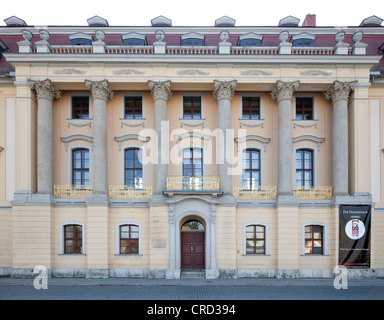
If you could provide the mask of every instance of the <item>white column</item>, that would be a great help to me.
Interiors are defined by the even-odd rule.
[[[167,103],[172,94],[171,89],[171,81],[167,80],[168,81],[158,82],[149,80],[148,82],[154,102],[154,127],[157,137],[157,147],[156,162],[154,166],[154,182],[153,195],[161,195],[163,190],[166,190],[166,183],[168,172],[168,165],[166,159],[169,154],[165,154],[162,158],[162,153],[169,153],[165,144],[161,143],[169,140],[167,132],[162,132],[162,122],[167,121]]]
[[[348,167],[348,100],[350,92],[355,88],[357,81],[349,82],[341,82],[336,80],[333,84],[325,93],[325,97],[332,100],[333,106],[333,194],[336,196],[348,195],[348,181],[349,183],[348,174],[349,174]]]
[[[38,101],[37,127],[37,192],[41,194],[52,194],[53,190],[53,134],[52,111],[53,100],[60,98],[61,94],[51,83],[51,80],[47,79],[42,81],[35,81],[29,80],[28,82],[30,86],[36,93]]]
[[[231,152],[231,144],[233,144],[233,140],[227,139],[232,136],[229,131],[231,128],[231,104],[236,86],[237,80],[227,81],[214,80],[214,90],[213,94],[218,103],[218,128],[222,133],[222,139],[217,139],[217,143],[223,144],[216,147],[218,161],[218,170],[220,182],[220,189],[224,191],[225,194],[232,194],[232,176],[230,175],[231,159],[230,160]]]
[[[113,92],[111,89],[107,80],[95,81],[85,80],[85,83],[88,89],[92,92],[93,102],[93,171],[93,185],[94,195],[108,195],[108,167],[107,144],[107,101],[113,97]]]
[[[273,99],[278,102],[278,195],[288,196],[292,195],[292,152],[293,148],[292,143],[292,100],[294,91],[299,87],[299,81],[289,82],[283,82],[279,80],[271,94]]]

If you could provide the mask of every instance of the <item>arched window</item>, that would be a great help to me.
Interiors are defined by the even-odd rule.
[[[72,184],[75,185],[89,185],[90,181],[89,170],[90,166],[89,155],[89,150],[84,148],[78,148],[80,149],[76,149],[72,150]]]
[[[83,252],[83,232],[82,227],[81,225],[73,224],[69,224],[64,226],[64,254],[82,254]]]
[[[260,151],[256,149],[247,149],[243,151],[243,167],[242,184],[250,189],[257,189],[260,185]]]
[[[249,225],[247,226],[246,227],[246,234],[245,238],[246,242],[246,254],[265,254],[266,252],[266,239],[265,226],[259,225]]]
[[[125,177],[124,181],[126,186],[137,187],[142,186],[143,184],[143,167],[139,157],[140,148],[130,148],[125,150]]]
[[[204,225],[199,221],[197,220],[187,220],[181,227],[181,231],[204,231],[205,229]]]
[[[296,151],[296,186],[303,186],[308,187],[313,186],[313,151],[308,149],[300,149]]]
[[[305,254],[323,254],[324,241],[324,237],[323,226],[317,225],[306,225],[305,228]]]
[[[119,232],[120,243],[119,246],[119,253],[122,254],[139,254],[139,226],[137,225],[130,224],[126,224],[124,225],[120,225]]]

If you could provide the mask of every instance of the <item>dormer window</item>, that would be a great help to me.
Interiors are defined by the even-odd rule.
[[[122,37],[123,45],[130,46],[146,46],[147,44],[146,36],[145,35],[133,32],[132,32],[122,35]]]
[[[239,38],[238,45],[244,47],[254,47],[261,46],[263,37],[262,35],[254,33],[250,32],[252,33],[247,33],[239,36]]]
[[[8,18],[4,20],[4,21],[8,27],[20,27],[27,26],[26,22],[22,19],[19,18],[15,16],[12,16]]]
[[[297,18],[290,15],[284,18],[279,21],[279,27],[298,27],[300,21],[301,20]]]
[[[181,45],[184,46],[204,46],[204,35],[192,32],[181,36]]]
[[[314,47],[314,42],[316,38],[316,35],[304,32],[296,35],[294,35],[292,37],[292,43],[293,47]]]
[[[163,16],[159,16],[151,20],[151,23],[152,27],[171,27],[172,25],[172,20]]]
[[[109,26],[109,25],[107,20],[97,15],[92,17],[88,19],[87,18],[87,22],[90,27],[97,27],[104,26],[102,27]]]
[[[227,16],[224,16],[216,20],[215,21],[215,27],[234,27],[235,25],[236,20]]]
[[[360,27],[380,27],[383,21],[384,20],[374,15],[365,19],[361,22]]]
[[[92,45],[93,39],[92,35],[87,34],[85,33],[79,32],[74,34],[68,35],[71,45]]]

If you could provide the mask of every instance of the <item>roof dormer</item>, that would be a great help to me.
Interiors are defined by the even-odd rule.
[[[251,32],[249,33],[243,34],[239,36],[238,42],[238,46],[247,47],[254,47],[261,46],[263,38],[263,35],[262,35],[255,33]]]
[[[5,22],[7,26],[14,27],[20,27],[27,26],[26,22],[23,20],[15,16],[12,16],[4,20],[4,22]]]
[[[122,37],[123,45],[132,46],[143,46],[147,45],[146,35],[134,32],[129,32],[131,33],[124,34],[120,37]]]
[[[151,25],[154,27],[171,27],[172,25],[172,20],[163,16],[159,16],[151,20]]]
[[[297,18],[290,15],[280,20],[278,26],[281,27],[298,27],[300,21],[301,20]]]
[[[197,33],[193,32],[192,32],[182,35],[181,36],[181,45],[184,46],[204,46],[204,42],[205,36],[202,34]]]
[[[88,19],[87,20],[88,25],[92,27],[109,26],[108,21],[105,19],[99,16],[96,15]]]
[[[374,15],[371,16],[365,19],[361,22],[360,27],[380,27],[383,21],[384,20]]]
[[[315,34],[311,34],[306,32],[303,32],[292,36],[292,43],[293,47],[314,47],[314,42],[316,38],[316,36]]]
[[[76,33],[68,35],[68,37],[70,40],[71,45],[92,45],[93,39],[92,35],[80,32]]]
[[[235,25],[236,20],[227,16],[224,16],[216,20],[215,21],[215,27],[234,27]]]

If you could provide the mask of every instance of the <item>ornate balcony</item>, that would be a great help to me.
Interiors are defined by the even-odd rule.
[[[56,198],[73,199],[84,199],[89,197],[93,192],[93,186],[87,185],[54,185],[54,197]]]
[[[123,185],[110,185],[109,188],[109,197],[113,199],[147,199],[151,198],[152,194],[152,186],[146,186],[142,185],[134,187]]]
[[[267,199],[276,199],[277,193],[277,186],[260,186],[255,188],[251,188],[248,186],[233,186],[233,194],[236,200],[237,199],[252,199],[256,200]]]
[[[215,191],[220,190],[219,183],[219,176],[168,176],[167,179],[167,190],[180,191]]]
[[[294,195],[300,200],[331,200],[332,198],[332,193],[333,187],[331,186],[296,186],[292,188],[293,194]]]

